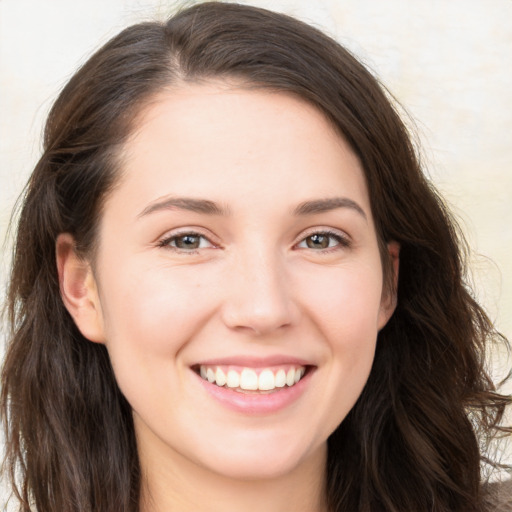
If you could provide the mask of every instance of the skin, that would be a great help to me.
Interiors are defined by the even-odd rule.
[[[326,440],[348,413],[362,391],[373,363],[377,334],[394,311],[394,299],[383,292],[382,265],[364,176],[357,157],[318,110],[291,95],[239,88],[220,83],[185,86],[164,91],[143,111],[137,130],[123,148],[120,182],[105,203],[94,266],[75,255],[72,237],[62,233],[56,244],[62,298],[85,338],[107,346],[119,385],[132,407],[143,475],[143,511],[186,510],[253,511],[324,511]],[[305,359],[312,368],[299,399],[271,414],[246,414],[227,408],[211,397],[192,367],[205,360],[238,356],[265,357],[278,355]],[[213,201],[219,211],[195,211],[176,197]],[[316,211],[299,207],[306,202],[335,198],[345,200]],[[199,247],[182,249],[184,232],[201,234]],[[399,247],[392,243],[387,246],[397,272]],[[315,232],[329,247],[313,243]]]

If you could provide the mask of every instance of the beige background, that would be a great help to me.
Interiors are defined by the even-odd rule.
[[[471,261],[478,296],[503,333],[512,338],[512,0],[324,0],[254,1],[248,3],[287,12],[312,23],[325,30],[351,49],[378,75],[414,118],[423,146],[424,159],[429,173],[457,214],[475,251]],[[0,237],[5,239],[10,212],[40,152],[42,123],[56,94],[77,67],[93,50],[128,24],[146,19],[163,18],[177,6],[179,2],[140,0],[0,0]],[[0,282],[4,288],[10,245],[9,238],[2,250]]]

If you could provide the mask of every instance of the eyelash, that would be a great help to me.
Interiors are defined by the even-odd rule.
[[[309,233],[293,246],[302,249],[309,249],[316,252],[323,253],[330,253],[344,248],[348,248],[352,245],[350,239],[345,235],[329,230],[317,230]],[[188,254],[196,254],[199,249],[212,248],[216,248],[216,245],[212,242],[203,234],[193,231],[186,231],[169,236],[163,239],[158,243],[158,247],[165,248],[181,253]],[[186,238],[187,237],[196,237],[200,239],[199,243],[201,246],[201,240],[205,240],[211,245],[208,247],[199,247],[192,249],[181,248],[173,245],[177,240]],[[307,244],[307,240],[315,236],[326,237],[330,239],[327,247],[317,250],[310,247],[300,247],[301,244]],[[335,245],[331,246],[331,240],[335,240]]]

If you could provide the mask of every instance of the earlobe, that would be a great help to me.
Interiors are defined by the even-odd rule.
[[[396,308],[397,302],[398,274],[399,276],[399,261],[400,245],[398,242],[392,241],[387,244],[388,253],[392,264],[392,290],[384,290],[383,293],[379,315],[378,326],[379,330],[383,328],[392,316]]]
[[[89,262],[77,254],[73,237],[66,232],[58,236],[56,243],[56,259],[61,297],[66,308],[83,336],[92,342],[105,343],[104,335],[103,320],[97,288],[95,279]]]

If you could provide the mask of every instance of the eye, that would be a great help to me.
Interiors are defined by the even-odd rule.
[[[158,244],[162,247],[168,247],[172,249],[176,249],[182,251],[194,251],[198,249],[213,247],[213,245],[207,238],[200,234],[192,232],[187,233],[182,233],[168,237],[163,240]]]
[[[350,244],[348,239],[340,234],[329,232],[316,232],[309,235],[300,242],[297,246],[299,248],[318,250],[334,249],[335,248],[348,247]]]

